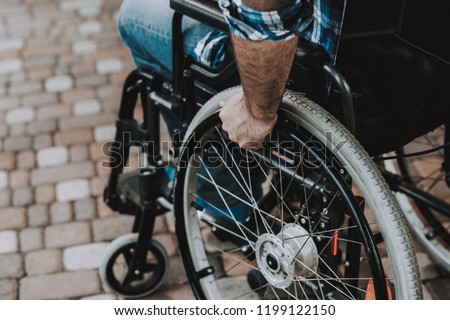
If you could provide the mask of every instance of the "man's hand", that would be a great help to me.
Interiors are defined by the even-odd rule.
[[[222,129],[228,133],[231,140],[239,144],[240,148],[252,149],[261,147],[268,137],[277,121],[277,114],[271,119],[257,119],[250,111],[245,102],[244,94],[241,90],[240,92],[220,104],[222,108],[219,115],[222,121]]]
[[[298,36],[282,41],[271,41],[267,40],[255,41],[244,39],[232,34],[232,42],[243,91],[222,104],[222,109],[219,116],[223,122],[222,128],[228,133],[230,139],[244,148],[256,148],[260,147],[273,128],[277,120],[277,112],[282,99],[295,54],[298,41]],[[289,1],[285,0],[242,0],[244,4],[254,9],[263,11],[274,10],[285,7]]]

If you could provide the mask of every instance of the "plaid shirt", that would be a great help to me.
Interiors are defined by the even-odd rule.
[[[255,41],[259,40],[280,41],[292,38],[297,31],[301,37],[318,44],[322,46],[330,56],[330,61],[334,63],[345,10],[346,0],[291,0],[287,7],[274,11],[257,11],[247,6],[240,0],[219,0],[219,4],[230,27],[232,33],[242,38]],[[218,31],[212,31],[199,42],[194,51],[193,58],[212,68],[218,68],[225,59],[230,36],[225,33]]]

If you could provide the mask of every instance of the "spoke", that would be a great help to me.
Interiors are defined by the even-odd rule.
[[[213,182],[214,186],[216,189],[222,201],[225,205],[230,214],[237,226],[244,235],[244,236],[248,242],[252,247],[253,250],[255,250],[255,248],[246,235],[243,231],[240,222],[239,224],[233,215],[218,186],[215,182],[210,172],[206,166],[205,165],[202,159],[200,157],[200,160],[203,166],[205,166],[206,171],[209,177]]]
[[[253,194],[253,184],[251,180],[251,176],[250,167],[251,166],[247,165],[247,172],[248,180],[249,178],[248,184],[250,187],[250,194]],[[257,223],[256,208],[252,207],[254,208],[252,209],[254,218],[255,219],[256,233],[258,236],[262,234],[261,233],[259,229],[259,223]],[[248,162],[248,152],[246,148],[246,159]]]
[[[248,238],[234,232],[226,228],[219,224],[214,222],[208,221],[208,223],[215,227],[241,239],[242,240],[246,241],[253,246],[255,243],[249,240]],[[239,224],[249,232],[251,233],[256,237],[258,236],[255,234],[243,224]],[[205,203],[209,204],[210,205],[214,208],[222,212],[223,213],[220,209],[209,203],[205,201]],[[196,195],[196,197],[203,200],[202,198]],[[242,229],[240,231],[244,233]],[[201,221],[201,217],[200,215],[200,219]]]
[[[283,199],[279,192],[278,192],[276,187],[273,184],[271,180],[265,172],[263,171],[264,174],[267,180],[277,196],[278,196],[279,199]],[[295,216],[287,205],[286,204],[286,208],[289,212],[293,219],[295,219]],[[254,155],[252,150],[249,150],[249,151],[252,155],[256,162],[256,159]],[[258,165],[260,166],[261,170],[262,168],[258,161]]]
[[[362,292],[364,293],[367,291],[359,287],[352,285],[348,283],[343,283],[344,286],[348,288],[352,288]],[[340,278],[340,280],[345,281],[349,281],[360,280],[360,281],[364,280],[368,281],[372,278]],[[332,281],[336,279],[330,277],[327,275],[326,275],[322,277],[324,279]]]
[[[296,258],[303,248],[304,248],[308,241],[312,236],[320,224],[321,220],[325,217],[322,215],[314,227],[312,231],[311,229],[309,235],[308,233],[308,238],[297,252],[294,256],[293,261],[292,259],[291,264],[293,264]],[[337,196],[338,192],[337,191],[333,198],[330,202],[326,209],[328,211],[331,204]]]
[[[217,185],[218,188],[222,191],[229,195],[247,205],[252,208],[252,205],[246,201],[244,199],[240,198],[226,189],[222,187]],[[261,219],[263,219],[263,218],[262,214],[266,215],[266,216],[278,221],[281,222],[281,220],[280,219],[261,209],[259,209],[259,212],[262,213],[261,215]],[[198,174],[198,177],[214,185],[214,182],[210,179],[202,175]],[[229,217],[229,213],[227,213],[213,205],[210,206],[212,206],[216,209],[221,212],[225,215]],[[200,198],[200,196],[196,195],[197,198]],[[205,199],[201,199],[204,200],[205,202]]]
[[[242,174],[241,170],[239,170],[239,167],[236,161],[228,148],[226,148],[226,143],[218,127],[216,126],[215,128],[219,135],[225,148],[231,159],[232,160],[235,167],[238,168],[239,175],[241,176],[243,182],[245,183],[245,179]],[[239,182],[239,181],[235,176],[233,172],[228,167],[222,158],[217,152],[217,151],[214,146],[215,150],[221,160],[228,169],[235,179],[239,184],[245,193],[246,191]],[[246,194],[253,203],[253,204],[257,210],[259,209],[256,201],[252,195],[247,193]],[[247,190],[251,190],[247,184]]]
[[[428,188],[427,192],[429,193],[437,184],[438,183],[441,181],[443,181],[443,177],[447,174],[445,172],[441,172],[435,179],[434,177],[434,180]]]
[[[224,208],[220,208],[216,206],[210,202],[203,198],[197,194],[194,194],[194,196],[198,199],[202,200],[205,203],[221,213],[226,216],[232,219],[233,217],[228,213],[222,210]],[[257,235],[244,224],[246,223],[242,223],[237,221],[237,224],[241,225],[244,228],[249,232],[256,237]],[[219,188],[223,189],[220,187],[219,187]],[[232,195],[231,192],[230,195]],[[222,190],[225,191],[227,190]]]
[[[345,288],[350,296],[351,297],[352,295],[350,291],[345,285],[343,281],[341,279],[329,266],[319,255],[318,257],[327,268],[327,269],[336,277],[331,279],[335,280],[339,280],[337,281],[344,285]],[[334,287],[343,294],[346,295],[345,293],[338,289],[338,287],[331,285]],[[325,280],[322,276],[321,278],[324,280]]]
[[[254,253],[250,253],[249,255],[245,256],[241,260],[237,259],[237,262],[232,266],[226,270],[224,270],[226,274],[230,271],[231,271],[235,268],[241,264],[245,264],[246,266],[250,264],[243,263],[245,262],[243,261],[249,259],[250,255],[251,255]],[[253,267],[253,269],[258,269],[255,267]]]
[[[261,211],[259,208],[257,203],[252,194],[247,191],[251,189],[247,185],[245,189],[232,171],[220,156],[215,147],[213,147],[217,155],[218,155],[222,162],[225,166],[246,195],[252,203],[251,207],[252,207],[261,215]],[[225,148],[238,172],[242,179],[243,183],[245,183],[245,179],[242,174],[242,173],[233,156],[228,148],[226,148],[226,143],[218,127],[216,126],[215,128],[220,137]],[[261,220],[264,221],[264,220],[261,216]],[[269,232],[269,230],[266,231]]]
[[[310,284],[307,283],[312,281],[302,277],[297,277],[294,281],[294,287],[296,283],[302,290],[304,296],[309,300],[310,300],[309,296],[308,295],[303,288],[305,286],[307,286],[310,291],[312,291],[317,299],[318,300],[320,300],[320,297],[317,291],[312,288]],[[318,287],[320,290],[322,295],[322,299],[324,300],[324,296],[320,283],[318,283]],[[303,286],[302,284],[303,282]]]
[[[347,294],[346,294],[336,286],[326,279],[321,276],[321,275],[298,259],[296,258],[294,258],[295,261],[299,263],[310,271],[315,275],[316,275],[316,280],[319,281],[323,281],[330,285],[330,286],[334,288],[340,292],[344,295],[347,296]],[[332,279],[335,280],[339,279],[339,276],[336,275],[333,270],[332,271],[324,260],[318,255],[318,257],[328,268],[332,273],[334,273],[337,278],[338,279]]]
[[[279,198],[278,205],[280,208],[280,201],[281,203],[281,219],[284,223],[284,203],[283,184],[283,176],[281,170],[281,158],[279,155],[278,159],[278,166],[279,184],[280,188],[279,192],[283,196]],[[277,151],[280,156],[281,155],[280,150],[280,145],[279,134],[277,131]],[[282,228],[281,231],[282,246],[284,247],[284,228]]]

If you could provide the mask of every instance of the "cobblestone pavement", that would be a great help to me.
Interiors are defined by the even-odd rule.
[[[97,268],[103,253],[111,240],[131,231],[132,217],[118,215],[107,208],[102,202],[102,192],[108,176],[108,170],[100,165],[105,158],[102,152],[102,145],[113,138],[115,120],[120,98],[122,84],[126,76],[133,68],[128,52],[122,45],[117,33],[115,19],[121,0],[1,0],[0,7],[0,299],[117,299],[115,295],[105,291],[99,278]],[[150,299],[189,299],[193,296],[186,282],[178,256],[171,215],[158,217],[155,238],[163,244],[170,256],[170,269],[167,283]],[[418,252],[425,285],[425,298],[430,299],[449,299],[450,281],[442,277],[424,253]]]

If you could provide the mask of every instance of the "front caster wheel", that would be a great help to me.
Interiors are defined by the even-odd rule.
[[[138,233],[131,233],[119,237],[112,242],[106,251],[99,269],[101,279],[104,285],[115,293],[125,298],[136,299],[144,297],[149,295],[158,289],[164,282],[168,273],[169,262],[167,254],[161,244],[154,240],[150,242],[148,249],[146,262],[140,269],[133,272],[130,268],[135,254],[135,248],[138,238]]]

